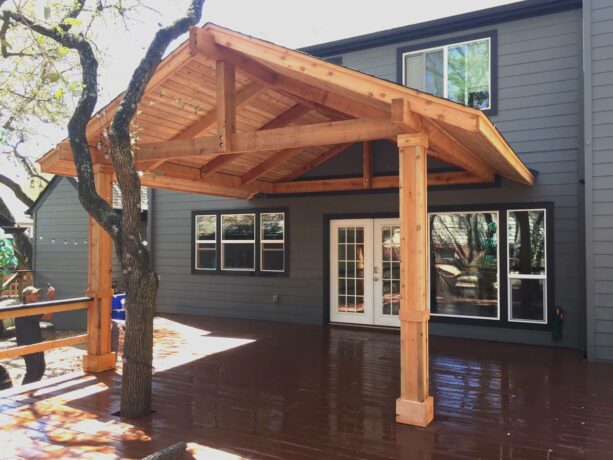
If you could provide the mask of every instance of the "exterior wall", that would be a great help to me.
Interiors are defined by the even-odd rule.
[[[259,198],[250,202],[161,191],[156,191],[156,207],[153,213],[154,261],[161,278],[158,308],[161,311],[320,323],[323,319],[324,278],[324,214],[398,212],[398,193],[345,194],[322,196]],[[394,81],[397,73],[396,48],[496,29],[498,37],[498,114],[491,118],[526,164],[539,173],[536,184],[532,189],[504,180],[499,187],[430,191],[429,202],[431,206],[550,201],[554,206],[555,299],[566,312],[564,338],[559,345],[580,348],[585,346],[585,319],[584,284],[582,276],[582,192],[579,180],[582,176],[580,145],[582,141],[581,107],[582,95],[581,72],[581,10],[572,10],[448,35],[347,53],[342,56],[344,65]],[[191,232],[191,210],[246,208],[251,207],[289,207],[290,273],[289,278],[269,278],[242,276],[192,275],[190,270]],[[550,332],[437,323],[432,325],[432,333],[541,344],[553,344]],[[360,173],[359,149],[342,154],[308,175],[317,176]],[[388,173],[398,168],[394,151],[381,152],[382,144],[376,144],[375,171]],[[279,294],[280,304],[272,304],[272,294]]]
[[[45,289],[47,281],[56,288],[57,298],[84,297],[87,286],[87,265],[88,215],[79,202],[77,189],[68,178],[61,178],[51,190],[48,195],[34,210],[34,277],[36,286]],[[54,322],[58,329],[80,328],[85,326],[85,312],[67,312],[54,315]],[[113,279],[121,279],[121,273],[117,259],[113,253]]]
[[[584,0],[585,92],[585,136],[586,200],[586,257],[588,321],[588,356],[592,359],[613,361],[613,76],[613,3],[609,0]]]

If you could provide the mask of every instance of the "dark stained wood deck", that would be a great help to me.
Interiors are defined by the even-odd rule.
[[[189,443],[193,458],[218,459],[254,458],[271,459],[458,459],[613,459],[613,365],[586,363],[577,351],[437,337],[431,338],[431,392],[435,398],[435,421],[425,430],[394,423],[395,400],[399,390],[399,338],[396,332],[185,316],[169,316],[157,322],[156,373],[154,380],[155,414],[137,421],[122,420],[109,414],[119,409],[119,376],[111,371],[100,375],[75,375],[41,383],[29,390],[0,392],[0,457],[107,458],[139,458],[182,439]]]

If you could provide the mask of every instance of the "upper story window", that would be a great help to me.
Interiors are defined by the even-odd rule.
[[[404,85],[469,106],[483,110],[491,110],[493,106],[492,98],[493,94],[492,81],[492,36],[477,39],[415,49],[402,49],[402,69]]]

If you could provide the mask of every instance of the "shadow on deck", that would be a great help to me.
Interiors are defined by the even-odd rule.
[[[92,375],[75,374],[0,393],[0,457],[107,458],[140,458],[180,440],[188,442],[193,458],[220,459],[255,458],[271,459],[332,458],[361,459],[431,459],[460,458],[509,459],[610,458],[613,447],[613,365],[586,363],[576,351],[438,337],[431,337],[431,393],[435,399],[435,420],[428,428],[420,429],[394,423],[395,400],[399,391],[399,336],[394,332],[188,316],[169,315],[156,320],[154,415],[136,421],[122,420],[109,414],[118,410],[120,376],[114,372]]]

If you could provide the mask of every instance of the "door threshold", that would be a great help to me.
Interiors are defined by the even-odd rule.
[[[329,322],[328,325],[334,327],[352,329],[372,329],[391,332],[397,332],[401,329],[397,326],[387,326],[379,325],[359,324],[350,323],[334,322]]]

